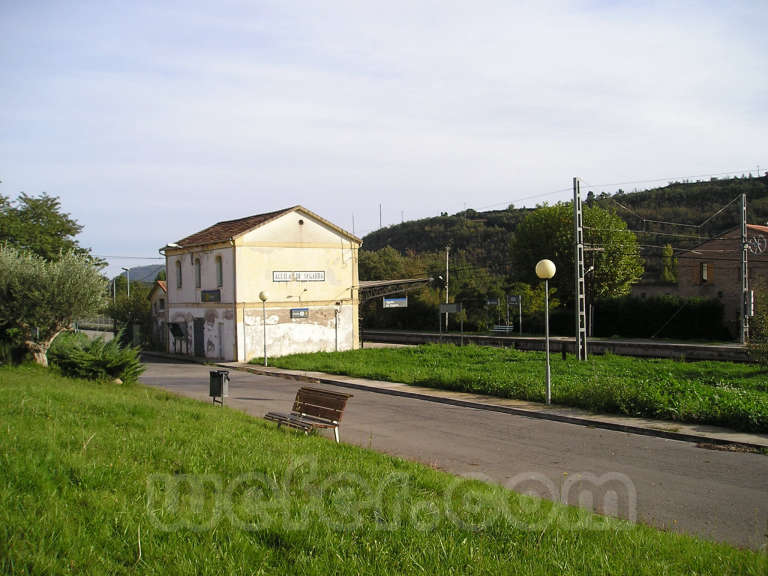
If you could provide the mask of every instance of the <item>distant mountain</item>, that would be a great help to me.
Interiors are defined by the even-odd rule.
[[[650,245],[670,243],[677,247],[690,247],[701,242],[695,237],[714,236],[739,224],[738,201],[716,215],[718,211],[743,193],[747,195],[749,223],[765,224],[768,219],[768,175],[758,178],[713,179],[702,182],[674,182],[662,187],[629,193],[619,190],[614,194],[596,194],[582,187],[583,201],[614,211],[628,223],[630,229],[641,231],[641,243]],[[466,210],[453,215],[444,215],[394,225],[372,232],[364,237],[363,250],[373,251],[390,246],[402,254],[415,253],[444,252],[446,244],[451,243],[451,254],[462,254],[466,263],[487,269],[496,274],[509,274],[511,261],[510,241],[518,225],[531,209],[527,208],[483,212]],[[646,255],[648,272],[652,277],[658,270],[659,251],[649,250]],[[693,225],[697,228],[671,226],[662,222]]]
[[[129,274],[131,282],[139,282],[147,284],[153,284],[157,275],[160,271],[165,269],[165,264],[157,264],[155,265],[150,265],[133,267],[129,269]],[[125,275],[124,271],[123,273],[117,276]]]

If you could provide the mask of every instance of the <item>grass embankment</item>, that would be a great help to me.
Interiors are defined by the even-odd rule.
[[[484,573],[554,574],[766,574],[766,555],[662,532],[519,495],[496,486],[456,478],[436,470],[319,437],[306,437],[228,409],[179,398],[158,390],[66,379],[37,368],[0,369],[0,423],[0,569],[3,573],[312,574],[461,574]]]
[[[570,354],[564,362],[559,355],[551,355],[552,403],[584,408],[590,411],[723,426],[745,431],[768,432],[768,371],[758,366],[724,362],[685,362],[612,356],[591,356],[587,362],[579,362]],[[272,365],[284,368],[317,371],[518,399],[543,402],[545,398],[544,373],[544,353],[475,346],[426,345],[418,347],[358,350],[345,352],[295,355],[271,359]]]

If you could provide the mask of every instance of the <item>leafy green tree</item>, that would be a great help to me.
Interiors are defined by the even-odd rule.
[[[546,258],[554,262],[558,271],[551,282],[554,286],[561,301],[572,301],[575,293],[574,267],[573,220],[572,203],[559,203],[551,206],[544,205],[529,213],[518,227],[512,243],[513,256],[516,268],[515,273],[518,279],[528,283],[536,282],[535,265],[540,260]],[[583,213],[585,232],[584,242],[588,248],[598,248],[585,253],[585,265],[591,269],[587,283],[590,296],[594,298],[616,297],[628,294],[632,285],[642,277],[643,263],[635,235],[627,229],[626,223],[614,213],[597,206],[584,206]]]
[[[47,351],[56,336],[67,328],[77,319],[96,312],[104,305],[106,281],[88,256],[81,253],[71,252],[62,253],[56,261],[48,261],[35,253],[23,251],[11,246],[0,245],[0,330],[16,344],[26,347],[37,363],[47,366]]]
[[[673,248],[670,244],[666,244],[663,249],[662,254],[662,275],[661,280],[663,282],[672,284],[677,282],[677,265],[678,261],[674,254]]]
[[[37,197],[21,193],[15,202],[0,194],[0,243],[33,253],[47,260],[56,260],[64,253],[89,254],[88,250],[81,248],[74,237],[83,229],[68,213],[62,213],[59,198],[44,193]]]
[[[119,325],[124,326],[131,324],[141,324],[146,327],[150,327],[151,319],[151,303],[148,296],[152,286],[139,282],[130,282],[130,297],[127,293],[127,286],[123,276],[123,283],[115,283],[115,293],[107,305],[105,311],[110,317],[117,321]]]

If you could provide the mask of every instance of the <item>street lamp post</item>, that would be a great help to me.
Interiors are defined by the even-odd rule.
[[[266,327],[266,310],[265,306],[268,299],[268,293],[265,291],[261,291],[259,294],[259,298],[262,302],[263,312],[263,331],[264,353],[264,366],[267,367],[268,366],[267,353]]]
[[[545,259],[539,261],[535,267],[535,271],[538,278],[545,280],[545,325],[546,369],[546,403],[551,405],[551,382],[550,359],[549,324],[548,287],[548,280],[555,276],[556,269],[555,264],[549,260]]]
[[[120,268],[126,272],[127,284],[127,295],[129,299],[130,297],[130,272],[129,268],[124,267]]]
[[[339,350],[339,334],[338,329],[339,315],[341,308],[339,303],[336,303],[334,308],[335,318],[335,351],[338,352]]]

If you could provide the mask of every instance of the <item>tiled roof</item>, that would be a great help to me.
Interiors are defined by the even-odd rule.
[[[255,215],[234,220],[219,222],[201,231],[184,238],[175,243],[182,247],[186,247],[225,242],[236,236],[248,231],[257,226],[286,213],[294,209],[295,207],[290,208],[268,213]]]
[[[151,300],[156,290],[159,288],[163,291],[164,294],[167,294],[167,285],[166,281],[160,280],[156,280],[147,296],[147,299]]]

